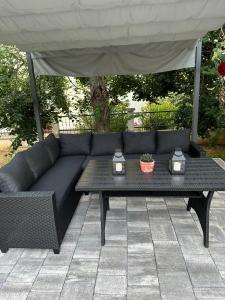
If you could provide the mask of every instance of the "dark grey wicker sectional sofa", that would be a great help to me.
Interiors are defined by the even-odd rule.
[[[57,140],[52,133],[42,142],[38,142],[27,150],[17,153],[10,163],[0,169],[0,248],[2,252],[6,252],[10,248],[48,248],[53,249],[55,253],[59,253],[61,244],[66,231],[81,196],[81,193],[75,191],[75,186],[81,174],[89,159],[111,159],[116,148],[122,148],[127,159],[135,158],[139,158],[141,154],[147,152],[152,153],[154,158],[168,159],[175,147],[181,147],[185,153],[186,157],[199,157],[205,155],[204,151],[196,144],[190,141],[190,130],[186,129],[184,130],[170,131],[155,131],[135,133],[131,132],[96,134],[87,133],[81,134],[61,134]]]

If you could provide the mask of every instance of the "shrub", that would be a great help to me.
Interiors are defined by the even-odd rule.
[[[157,129],[170,129],[175,127],[174,116],[175,109],[176,109],[172,99],[169,95],[168,97],[163,98],[159,98],[157,99],[157,103],[147,103],[143,105],[142,111],[140,115],[141,122],[144,129],[152,130]]]

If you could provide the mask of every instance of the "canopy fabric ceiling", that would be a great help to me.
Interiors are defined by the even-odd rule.
[[[32,52],[35,70],[36,74],[59,74],[79,76],[89,76],[109,74],[130,74],[158,72],[194,66],[195,41],[207,32],[219,28],[225,21],[225,0],[62,0],[40,0],[36,1],[24,0],[0,0],[0,43],[7,44],[14,44],[22,50]]]

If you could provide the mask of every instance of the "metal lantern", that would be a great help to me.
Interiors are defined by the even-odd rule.
[[[171,174],[176,175],[180,175],[185,174],[185,171],[186,159],[181,149],[182,148],[175,148],[175,150],[172,155],[169,161],[169,169],[171,173]]]
[[[125,173],[125,159],[122,153],[121,149],[116,149],[112,162],[113,162],[113,175],[124,175]]]

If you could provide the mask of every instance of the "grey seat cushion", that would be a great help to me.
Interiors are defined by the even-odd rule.
[[[190,129],[179,129],[181,130],[167,131],[157,131],[157,154],[171,153],[173,152],[175,148],[181,148],[183,152],[184,152],[188,153],[190,146]]]
[[[51,134],[47,136],[43,142],[44,147],[45,147],[48,152],[49,155],[52,162],[52,164],[54,164],[58,157],[60,152],[58,140],[55,137],[53,133],[51,133]]]
[[[92,139],[91,154],[92,156],[110,155],[114,154],[115,150],[118,148],[120,148],[123,152],[122,138],[122,134],[120,133],[98,133],[92,135]]]
[[[42,142],[38,142],[31,147],[26,150],[21,152],[21,153],[27,162],[30,168],[34,175],[35,179],[39,178],[44,172],[52,166],[52,161],[48,152],[44,146]]]
[[[148,132],[125,132],[123,133],[124,151],[125,154],[146,153],[151,153],[151,154],[156,152],[156,135],[155,131],[150,131]]]
[[[90,153],[90,149],[91,133],[85,133],[83,134],[60,134],[60,139],[59,139],[61,151],[61,156],[70,155],[87,155]]]
[[[56,198],[56,205],[59,210],[70,193],[71,189],[75,189],[75,184],[79,177],[82,170],[81,166],[86,156],[65,156],[59,158],[53,166],[44,174],[30,187],[29,191],[54,191]]]
[[[7,193],[7,192],[11,192],[26,191],[35,181],[35,177],[28,164],[21,153],[19,153],[15,155],[15,156],[9,163],[0,169],[0,191]]]

